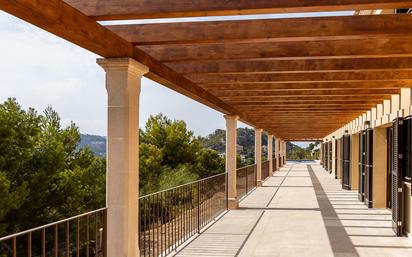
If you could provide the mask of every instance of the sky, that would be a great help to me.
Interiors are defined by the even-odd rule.
[[[23,108],[33,107],[40,112],[50,105],[58,112],[64,126],[74,121],[82,133],[101,135],[106,135],[106,93],[104,81],[104,72],[101,67],[96,64],[96,60],[99,56],[66,41],[10,15],[0,10],[0,103],[11,97],[16,98]],[[212,109],[145,78],[142,82],[140,114],[140,123],[142,127],[148,117],[155,114],[162,113],[173,119],[183,120],[187,123],[187,127],[197,135],[205,136],[217,129],[225,129],[225,123],[222,114]],[[248,126],[240,122],[239,127]],[[306,146],[306,142],[297,145]]]

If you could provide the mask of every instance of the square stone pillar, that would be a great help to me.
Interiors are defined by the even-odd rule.
[[[353,190],[357,190],[359,187],[359,176],[362,174],[359,174],[359,142],[359,133],[351,135],[351,141],[350,148],[351,146],[350,153],[351,157],[350,158],[350,189]]]
[[[322,142],[318,145],[320,146],[319,149],[319,157],[320,165],[324,166],[323,165],[323,142]]]
[[[279,144],[280,150],[279,149],[280,153],[280,159],[279,164],[280,162],[280,167],[283,167],[284,162],[283,164],[284,149],[283,149],[284,147],[283,140],[280,140]]]
[[[258,187],[262,186],[262,168],[261,170],[262,163],[261,159],[262,153],[262,129],[259,129],[255,128],[255,162],[257,171],[257,175],[256,177],[257,181],[257,185]]]
[[[106,86],[108,97],[107,158],[106,194],[107,218],[107,251],[108,257],[139,257],[138,235],[139,217],[138,212],[139,180],[139,98],[141,87],[141,77],[149,71],[147,67],[129,58],[114,58],[112,59],[98,59],[97,62],[106,72]]]
[[[228,189],[228,207],[230,210],[237,209],[239,205],[237,194],[237,189],[236,185],[237,185],[236,177],[237,167],[236,168],[237,162],[237,151],[236,147],[237,143],[237,124],[238,116],[230,115],[224,115],[226,122],[226,170],[228,178],[227,191]]]
[[[331,166],[332,174],[334,174],[336,177],[336,158],[337,160],[336,151],[336,142],[337,142],[335,138],[333,138],[331,139],[332,143],[332,168]]]
[[[279,167],[279,150],[278,143],[279,139],[277,138],[275,138],[274,151],[275,163],[273,164],[274,166],[274,171],[277,171]]]
[[[273,135],[268,135],[268,143],[267,158],[269,161],[269,176],[272,176],[273,174],[273,142]]]
[[[373,151],[372,149],[373,159],[372,157],[373,163],[372,190],[373,208],[386,208],[387,201],[386,197],[387,193],[387,127],[379,127],[373,129]]]
[[[286,163],[286,145],[287,145],[285,140],[284,142],[283,140],[283,165],[287,164]]]
[[[335,178],[338,179],[342,178],[341,177],[342,169],[342,161],[343,161],[341,157],[342,153],[341,154],[342,148],[342,138],[336,141],[337,149],[337,160],[336,174]]]

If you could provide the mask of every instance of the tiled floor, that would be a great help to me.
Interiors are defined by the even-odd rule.
[[[287,165],[267,180],[262,186],[254,191],[241,202],[239,210],[229,212],[179,252],[176,256],[242,256],[249,257],[253,256],[294,257],[321,257],[325,256],[344,257],[360,256],[365,257],[412,257],[412,240],[407,238],[399,238],[394,236],[391,228],[390,211],[381,209],[368,209],[357,200],[357,192],[342,190],[338,180],[326,172],[317,164],[293,164]]]

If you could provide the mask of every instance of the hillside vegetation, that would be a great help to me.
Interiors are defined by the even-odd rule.
[[[13,98],[0,105],[0,237],[6,235],[69,217],[105,206],[106,163],[103,150],[103,138],[98,136],[80,135],[78,127],[73,123],[66,127],[61,127],[59,115],[49,106],[41,115],[33,109],[24,110]],[[171,120],[160,114],[149,118],[144,129],[140,131],[140,196],[209,176],[224,172],[225,162],[218,152],[204,147],[198,138],[194,136],[192,131],[187,130],[186,125],[183,121]],[[90,147],[96,148],[94,153]]]

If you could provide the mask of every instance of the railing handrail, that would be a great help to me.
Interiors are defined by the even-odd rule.
[[[107,209],[107,207],[104,207],[99,209],[84,213],[64,219],[33,228],[19,232],[9,235],[2,237],[0,237],[0,241],[8,240],[28,233],[37,231],[46,228],[69,221],[86,216],[102,211]],[[182,187],[192,184],[198,183],[215,177],[227,174],[228,173],[224,172],[212,176],[184,184],[174,187],[166,189],[149,194],[139,197],[139,199],[142,199],[146,197],[171,190]],[[251,166],[253,165],[248,165]]]
[[[141,199],[161,193],[171,190],[186,186],[193,184],[195,184],[212,178],[223,175],[227,174],[227,172],[223,172],[212,176],[191,182],[186,183],[181,185],[169,188],[159,191],[155,192],[142,196],[139,197],[139,199]]]
[[[107,209],[107,207],[103,207],[105,208],[102,208],[85,213],[84,213],[74,216],[61,220],[44,225],[30,229],[13,234],[3,237],[0,238],[0,241],[8,240],[14,238],[12,237],[17,237],[23,235],[33,232],[50,227],[56,225],[63,223],[79,218],[86,216],[103,211]]]
[[[251,167],[256,165],[257,164],[253,164],[245,166],[235,169],[238,170]]]

